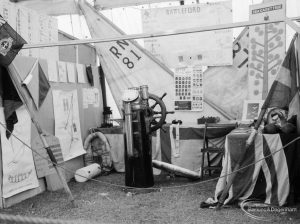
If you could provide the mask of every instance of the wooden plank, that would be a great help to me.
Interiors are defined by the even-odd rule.
[[[45,177],[46,180],[47,190],[52,191],[54,191],[59,190],[64,188],[64,186],[61,181],[57,173],[54,173]],[[64,179],[66,177],[65,172],[62,168],[58,167],[57,169],[60,171]]]
[[[7,208],[20,202],[37,195],[45,191],[46,187],[45,188],[45,183],[44,178],[40,178],[42,179],[39,179],[39,187],[34,189],[28,190],[20,193],[8,198],[3,198],[3,205],[1,205],[1,208]]]
[[[78,156],[80,157],[77,157],[68,161],[64,162],[64,165],[65,169],[61,168],[59,168],[63,174],[67,182],[69,182],[74,176],[74,174],[76,170],[81,168],[84,167],[83,160],[83,156]],[[47,190],[51,191],[55,191],[61,189],[63,189],[63,186],[59,178],[56,173],[54,173],[45,177],[46,180]]]
[[[158,3],[167,2],[178,2],[182,0],[112,0],[95,0],[94,7],[97,9],[102,9],[100,10],[107,9],[116,8],[120,7],[133,6],[138,5]]]

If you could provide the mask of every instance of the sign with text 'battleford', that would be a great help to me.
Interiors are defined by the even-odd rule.
[[[149,39],[145,39],[145,47],[154,55],[164,63],[170,67],[174,68],[183,65],[205,65],[209,66],[224,65],[232,65],[232,30],[228,29],[212,31],[197,33],[185,34],[172,36],[158,37]],[[223,24],[232,22],[232,7],[231,2],[216,2],[218,3],[204,4],[196,4],[171,7],[142,10],[143,32],[150,33],[162,32],[186,29],[198,27],[203,27],[213,25]]]

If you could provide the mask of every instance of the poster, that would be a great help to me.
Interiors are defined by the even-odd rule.
[[[222,29],[224,30],[211,31],[162,37],[148,38],[144,40],[145,48],[165,64],[171,68],[175,68],[184,65],[194,65],[196,64],[209,66],[232,65],[232,29]],[[202,4],[185,5],[173,7],[155,8],[142,10],[142,24],[144,33],[153,33],[187,29],[198,27],[202,27],[221,24],[232,23],[232,6],[230,1],[221,2]]]
[[[100,96],[99,89],[97,88],[84,88],[82,89],[83,93],[83,108],[86,109],[91,105],[96,108],[100,106],[99,101],[100,103]]]
[[[273,23],[261,25],[250,26],[249,31],[250,44],[249,49],[249,72],[248,76],[249,84],[249,99],[256,99],[258,100],[265,99],[277,75],[277,71],[285,56],[285,46],[286,26],[284,22],[279,23]],[[285,18],[285,2],[276,0],[271,2],[260,4],[250,6],[250,11],[249,15],[250,21],[256,22],[259,21],[263,21],[266,19],[271,19]]]
[[[77,90],[66,91],[58,90],[52,90],[53,97],[53,101],[55,124],[55,136],[59,138],[63,155],[64,161],[66,161],[81,155],[85,153],[83,146],[81,135],[80,123],[78,101]]]
[[[203,111],[203,79],[202,66],[196,66],[192,67],[187,67],[177,68],[174,75],[175,89],[175,110],[196,111]]]
[[[56,82],[58,82],[58,77],[57,62],[53,60],[48,59],[47,61],[48,65],[48,77],[49,81]]]
[[[35,188],[39,187],[38,181],[35,168],[31,149],[26,146],[31,147],[31,120],[29,115],[24,106],[23,106],[16,111],[18,119],[18,122],[14,125],[14,129],[13,134],[8,140],[6,137],[6,132],[4,128],[0,125],[1,139],[2,158],[3,174],[3,197],[7,198],[24,191]],[[3,108],[1,108],[0,117],[1,123],[5,123]],[[14,135],[21,139],[24,142],[22,142],[13,136]]]
[[[243,109],[243,113],[242,120],[245,121],[252,121],[258,118],[259,114],[261,110],[261,108],[264,102],[263,100],[245,100],[244,103]]]

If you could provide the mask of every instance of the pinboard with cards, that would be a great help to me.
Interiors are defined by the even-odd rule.
[[[175,70],[174,80],[175,86],[174,84],[175,90],[175,110],[190,111],[203,111],[203,79],[202,66],[192,66],[194,67],[188,66],[190,67],[182,67]]]

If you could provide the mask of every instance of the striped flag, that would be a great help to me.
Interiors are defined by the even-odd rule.
[[[299,44],[299,35],[295,34],[294,38],[292,40],[284,60],[282,64],[278,70],[277,77],[273,83],[262,108],[265,109],[275,107],[291,111],[290,112],[289,115],[297,115],[298,125],[298,130],[300,134],[300,110],[298,86],[299,78],[299,69],[297,60],[299,59],[298,50],[296,45]]]
[[[219,179],[216,188],[215,195],[215,199],[219,198],[228,180],[228,175],[227,178],[225,175],[231,172],[238,160],[237,158],[246,153],[243,160],[240,165],[242,167],[252,164],[256,161],[258,162],[254,165],[250,166],[245,169],[239,171],[236,176],[228,193],[225,204],[233,203],[238,200],[243,200],[251,198],[260,199],[265,203],[269,204],[282,206],[287,202],[291,187],[296,174],[294,161],[297,154],[299,143],[295,143],[290,145],[283,150],[282,147],[295,138],[296,134],[281,136],[279,134],[259,135],[256,138],[254,143],[249,150],[245,150],[245,146],[237,145],[237,142],[243,142],[248,138],[248,134],[244,134],[243,136],[235,134],[235,136],[227,137],[226,144],[230,151],[225,153],[225,157],[223,163],[223,168],[221,176],[225,176]]]

